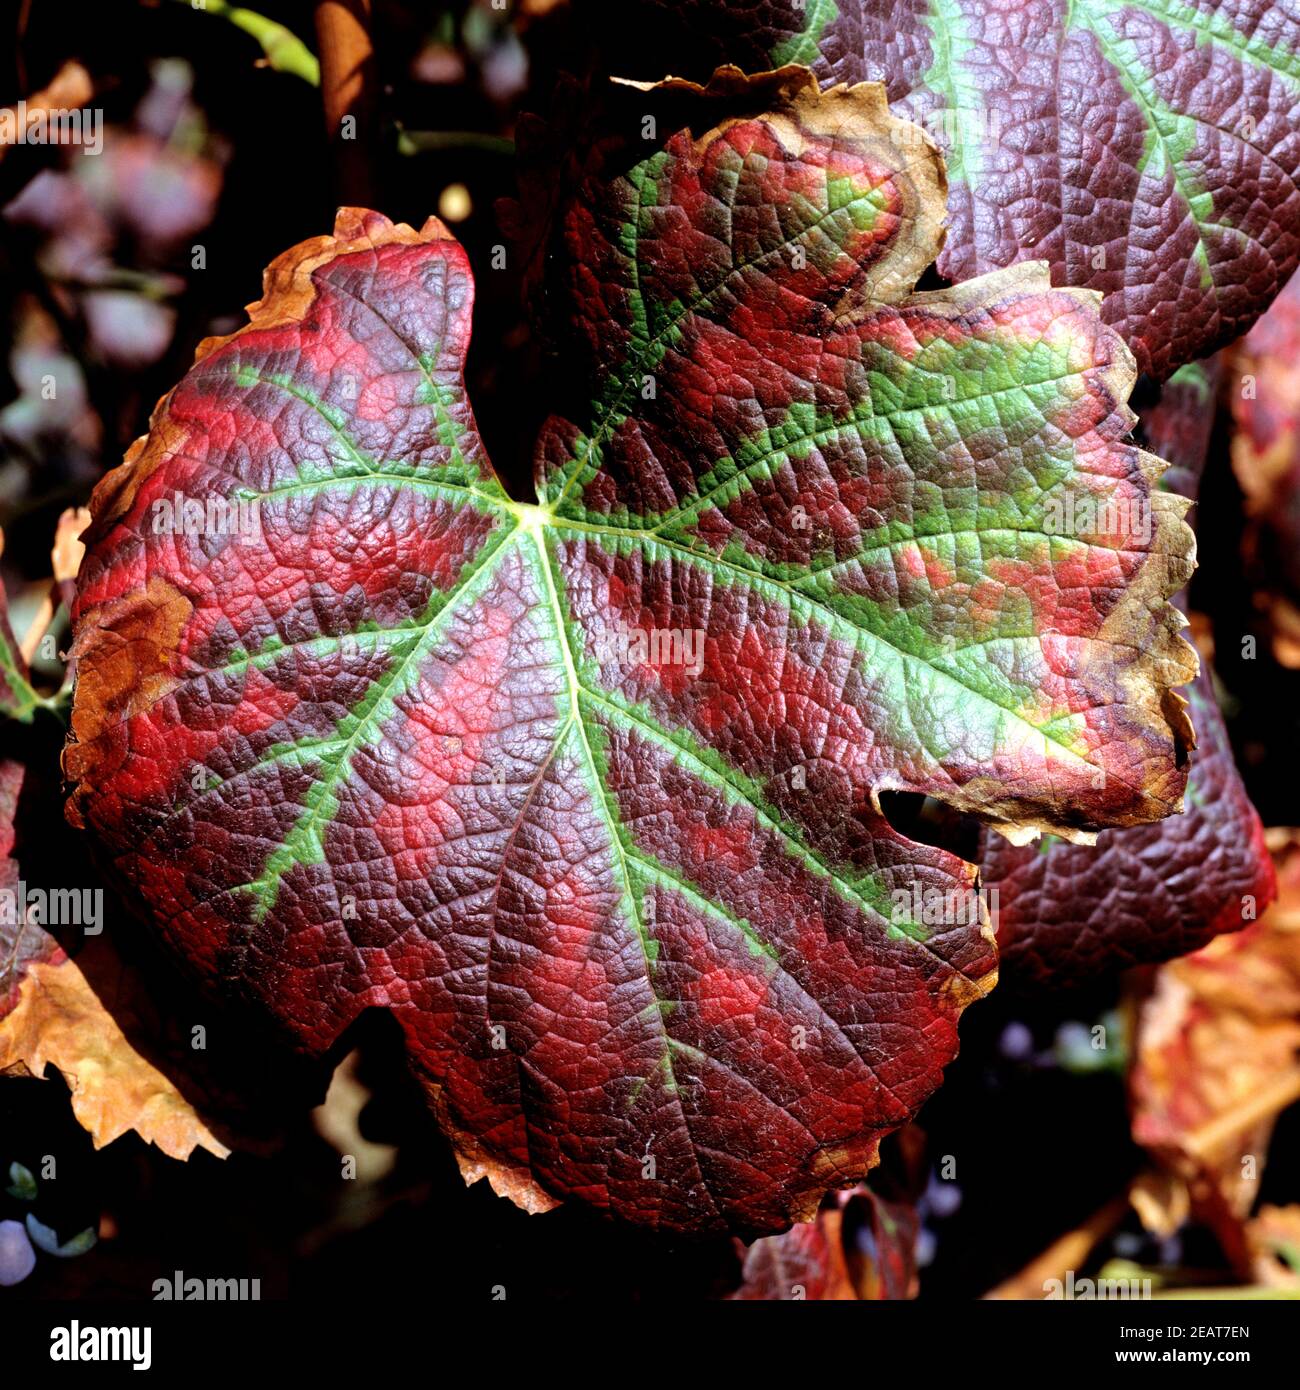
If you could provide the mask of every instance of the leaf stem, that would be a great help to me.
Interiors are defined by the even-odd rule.
[[[374,206],[372,162],[368,151],[373,138],[376,83],[375,53],[370,34],[371,0],[319,0],[315,8],[317,44],[320,55],[322,100],[327,137],[336,156],[335,172],[338,197],[342,203],[368,207]]]
[[[1018,1273],[995,1287],[983,1296],[987,1300],[1043,1299],[1047,1280],[1063,1277],[1068,1270],[1082,1268],[1096,1245],[1125,1219],[1129,1206],[1127,1195],[1121,1195],[1108,1202],[1080,1225],[1062,1236]]]
[[[295,75],[314,86],[320,86],[320,64],[307,45],[285,26],[254,11],[230,4],[227,0],[207,0],[202,9],[206,12],[224,18],[257,40],[263,51],[267,65],[274,70]]]
[[[475,131],[432,131],[426,130],[410,131],[398,126],[397,152],[404,156],[447,150],[472,150],[491,155],[513,156],[515,152],[514,141],[506,137]]]

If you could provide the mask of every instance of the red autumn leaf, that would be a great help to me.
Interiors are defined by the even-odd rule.
[[[228,1140],[263,1151],[280,1135],[278,1109],[241,1095],[233,1079],[248,1074],[248,1057],[255,1054],[264,1074],[270,1066],[281,1094],[312,1084],[299,1063],[268,1055],[264,1037],[229,1041],[211,1058],[193,1052],[191,992],[169,969],[148,973],[120,953],[118,939],[105,932],[101,888],[49,876],[67,864],[85,865],[59,815],[63,790],[54,768],[52,730],[36,729],[9,743],[30,763],[0,757],[0,1076],[50,1077],[57,1070],[69,1087],[73,1112],[99,1148],[130,1130],[176,1159],[185,1159],[198,1147],[224,1157]],[[23,645],[33,649],[51,622],[57,602],[73,602],[76,574],[85,548],[78,537],[91,517],[85,509],[67,509],[59,519],[52,551],[50,595],[37,610]],[[36,707],[58,705],[60,697],[40,697],[25,684],[27,669],[22,649],[12,642],[10,658],[24,681],[25,700],[0,710],[4,718],[30,721]],[[11,641],[0,587],[0,638]],[[182,1058],[184,1089],[175,1081]],[[164,998],[176,1014],[159,1009]]]
[[[1152,825],[1104,831],[1092,847],[1049,839],[1019,848],[986,831],[981,838],[982,882],[997,893],[997,932],[1004,977],[1022,984],[1076,985],[1134,964],[1168,960],[1196,949],[1217,935],[1256,920],[1275,895],[1275,877],[1262,826],[1239,775],[1207,667],[1187,691],[1198,744],[1192,758],[1184,812]],[[1160,399],[1141,421],[1146,442],[1172,464],[1161,483],[1195,499],[1213,426],[1219,369],[1217,364],[1185,366],[1162,388]]]
[[[918,1290],[917,1247],[921,1231],[920,1218],[909,1202],[887,1200],[863,1186],[841,1199],[841,1206],[847,1209],[857,1196],[861,1224],[856,1231],[859,1248],[856,1263],[849,1261],[857,1272],[856,1285],[860,1299],[872,1301],[885,1300],[895,1301],[914,1298]]]
[[[819,1212],[811,1222],[797,1224],[789,1231],[755,1241],[746,1252],[742,1270],[742,1285],[730,1296],[733,1301],[854,1301],[857,1297],[842,1242],[842,1212],[836,1207]]]
[[[1198,739],[1188,782],[1185,812],[1154,825],[1103,831],[1094,847],[1071,844],[1048,837],[1036,844],[1017,847],[986,831],[980,840],[984,887],[997,892],[997,935],[1005,978],[1023,985],[1073,986],[1135,964],[1168,960],[1196,949],[1221,932],[1238,930],[1259,915],[1275,895],[1274,877],[1258,816],[1242,784],[1208,675],[1204,671],[1190,688],[1190,708]]]
[[[1106,295],[1102,316],[1124,334],[1142,369],[1161,377],[1237,338],[1266,308],[1300,261],[1300,18],[1293,7],[1262,0],[1026,0],[956,0],[940,5],[897,5],[885,0],[632,0],[640,22],[628,26],[626,8],[595,1],[590,18],[613,20],[637,41],[617,43],[615,64],[667,63],[676,73],[726,60],[754,72],[788,63],[810,63],[823,84],[881,80],[897,113],[925,127],[944,148],[949,168],[951,228],[938,270],[956,280],[1034,257],[1050,261],[1055,284],[1091,287]]]
[[[1146,446],[1170,465],[1161,478],[1161,487],[1196,501],[1206,464],[1217,414],[1217,401],[1224,374],[1224,353],[1182,367],[1160,387],[1154,403],[1141,414],[1137,430]],[[1199,513],[1193,506],[1188,519],[1194,527]]]
[[[466,255],[435,220],[418,232],[358,210],[273,262],[247,328],[201,346],[195,367],[156,410],[150,434],[100,487],[75,613],[79,681],[67,758],[73,820],[91,829],[165,941],[226,997],[273,1018],[302,1049],[320,1054],[368,1007],[390,1009],[463,1168],[536,1210],[569,1195],[643,1224],[764,1234],[814,1212],[826,1188],[852,1183],[940,1080],[962,1008],[989,988],[995,958],[978,909],[937,927],[912,915],[917,894],[970,900],[974,867],[893,831],[876,799],[888,787],[930,792],[1019,836],[1147,821],[1178,806],[1188,723],[1171,689],[1195,670],[1168,599],[1192,568],[1181,503],[1153,487],[1161,465],[1126,441],[1132,360],[1086,294],[1051,289],[1044,268],[1024,265],[941,294],[907,294],[941,242],[942,165],[924,142],[904,159],[879,87],[830,92],[795,73],[774,110],[671,134],[661,149],[591,174],[566,216],[557,272],[572,313],[571,383],[592,411],[547,422],[538,447],[539,505],[510,501],[487,463],[461,383],[473,292]],[[1152,503],[1149,536],[1052,535],[1046,513],[1064,495]]]

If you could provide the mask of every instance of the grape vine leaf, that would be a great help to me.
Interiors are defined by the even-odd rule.
[[[640,23],[619,22],[637,43],[616,48],[617,60],[655,63],[665,50],[676,72],[693,61],[730,61],[755,71],[786,63],[810,63],[823,84],[882,80],[898,113],[928,128],[944,147],[949,167],[951,231],[938,269],[954,280],[1034,257],[1050,261],[1055,283],[1095,288],[1106,295],[1102,316],[1124,334],[1142,369],[1160,377],[1240,336],[1269,305],[1300,259],[1300,15],[1269,0],[1023,0],[1010,7],[995,0],[932,0],[927,4],[874,0],[634,0]]]
[[[1020,986],[1077,986],[1132,965],[1168,960],[1196,949],[1220,933],[1238,930],[1257,918],[1275,895],[1274,875],[1259,819],[1240,778],[1208,673],[1203,671],[1189,689],[1190,707],[1198,738],[1188,782],[1185,813],[1154,825],[1103,831],[1094,847],[1044,837],[1038,844],[1018,847],[984,831],[981,837],[982,882],[991,896],[996,891],[996,928],[1004,980]]]
[[[1204,361],[1189,363],[1180,368],[1158,389],[1154,401],[1141,412],[1136,434],[1149,450],[1165,460],[1169,465],[1160,481],[1161,487],[1197,502],[1208,458],[1217,415],[1218,399],[1223,380],[1225,354],[1218,354]],[[1195,527],[1199,509],[1194,505],[1189,514],[1189,522]]]
[[[915,920],[917,895],[971,896],[975,867],[893,831],[877,800],[890,787],[931,792],[1019,837],[1147,821],[1178,808],[1191,730],[1177,686],[1196,670],[1169,598],[1193,567],[1183,502],[1155,488],[1161,464],[1128,441],[1133,360],[1086,292],[1052,289],[1044,266],[1024,264],[943,293],[906,293],[940,247],[944,181],[938,151],[900,129],[877,85],[825,92],[798,73],[771,109],[668,132],[636,161],[591,172],[563,220],[574,344],[564,368],[592,404],[583,418],[550,418],[538,440],[538,503],[512,501],[488,464],[461,381],[473,299],[467,256],[434,218],[417,231],[360,209],[273,262],[247,328],[201,345],[194,368],[155,410],[151,431],[97,490],[74,618],[78,684],[66,760],[72,821],[91,830],[164,939],[224,996],[274,1018],[304,1051],[325,1051],[365,1008],[391,1009],[463,1170],[537,1211],[569,1196],[644,1225],[758,1236],[812,1214],[826,1189],[855,1182],[938,1082],[956,1047],[958,1014],[993,984],[995,951],[979,911],[938,926]],[[1046,510],[1064,494],[1150,499],[1156,522],[1148,538],[1047,534]]]
[[[1275,876],[1262,825],[1238,771],[1207,665],[1187,691],[1198,743],[1190,766],[1185,813],[1151,825],[1104,831],[1092,847],[1045,838],[1033,846],[1015,846],[985,831],[981,837],[982,884],[996,899],[996,925],[1003,980],[1019,986],[1076,986],[1131,965],[1168,960],[1199,948],[1221,932],[1237,930],[1257,919],[1276,894]],[[1160,484],[1195,500],[1211,437],[1222,364],[1213,360],[1184,366],[1166,384],[1140,424],[1147,445],[1171,463]]]

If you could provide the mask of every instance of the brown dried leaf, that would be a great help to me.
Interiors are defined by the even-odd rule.
[[[102,939],[96,939],[74,959],[57,950],[50,959],[31,961],[20,984],[16,1004],[0,1022],[0,1075],[45,1077],[49,1064],[61,1071],[71,1090],[74,1114],[99,1149],[132,1129],[174,1159],[187,1159],[197,1147],[224,1158],[230,1152],[166,1075],[129,1041],[117,1018],[138,1011],[138,981]],[[83,973],[90,957],[115,987],[107,1006]]]
[[[1201,950],[1159,968],[1150,994],[1139,1004],[1131,1084],[1134,1139],[1149,1150],[1163,1173],[1187,1187],[1187,1205],[1195,1218],[1210,1226],[1244,1276],[1249,1262],[1242,1225],[1258,1194],[1258,1181],[1278,1112],[1300,1097],[1300,834],[1270,831],[1270,844],[1278,870],[1279,900],[1258,922],[1235,935],[1219,937]],[[1166,1190],[1134,1205],[1156,1230],[1169,1225],[1167,1213],[1182,1208],[1182,1195]]]

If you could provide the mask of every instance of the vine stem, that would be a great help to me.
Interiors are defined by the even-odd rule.
[[[1082,1268],[1095,1246],[1124,1220],[1129,1207],[1128,1196],[1119,1196],[1107,1203],[1076,1228],[1061,1237],[1017,1274],[983,1295],[986,1300],[1043,1299],[1046,1281],[1055,1278],[1063,1278],[1068,1270]]]
[[[321,70],[321,90],[326,133],[335,157],[336,192],[340,203],[369,207],[374,205],[373,161],[369,158],[374,136],[376,101],[376,58],[370,32],[371,0],[319,0],[315,8],[315,23]]]

